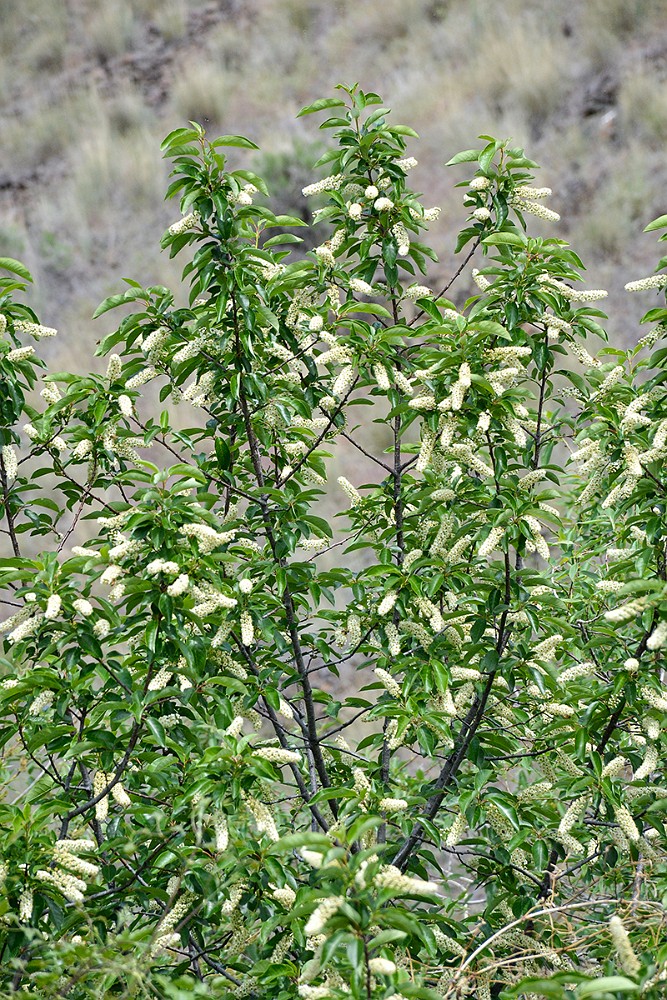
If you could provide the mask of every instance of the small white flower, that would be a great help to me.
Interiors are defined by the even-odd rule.
[[[348,207],[348,216],[356,221],[360,219],[363,212],[363,208],[361,204],[357,203],[351,203]]]
[[[84,617],[88,617],[93,614],[94,609],[91,603],[87,600],[83,598],[80,598],[73,601],[73,607]]]
[[[383,196],[376,199],[374,203],[374,207],[378,212],[387,211],[391,211],[394,207],[394,203],[390,198]]]
[[[374,185],[369,185],[364,192],[365,197],[370,200],[377,199],[379,192],[378,188]]]
[[[246,595],[250,594],[253,588],[253,582],[247,578],[243,578],[239,583],[239,589],[241,593]]]
[[[488,189],[491,185],[491,179],[483,176],[479,176],[471,179],[469,186],[471,190],[476,191],[482,191]]]

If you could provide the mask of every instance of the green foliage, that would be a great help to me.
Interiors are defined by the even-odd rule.
[[[586,337],[603,335],[602,290],[580,290],[582,261],[563,240],[530,236],[527,216],[557,221],[523,151],[489,136],[449,162],[467,168],[461,266],[441,293],[420,282],[434,256],[424,232],[437,217],[408,186],[410,127],[393,123],[379,96],[354,86],[303,110],[328,114],[321,126],[335,141],[320,161],[330,173],[304,193],[324,196],[314,216],[332,235],[304,257],[290,253],[303,222],[254,202],[266,185],[253,171],[228,169],[225,148],[257,149],[242,135],[210,139],[197,123],[172,131],[163,142],[183,216],[162,237],[169,256],[184,254],[185,307],[163,286],[128,285],[96,308],[97,318],[124,304],[134,308],[99,345],[109,360],[106,375],[44,374],[39,408],[32,392],[44,366],[24,340],[52,335],[19,300],[30,276],[20,263],[3,257],[0,284],[0,480],[5,548],[0,574],[9,616],[2,626],[3,777],[0,920],[3,988],[39,996],[354,998],[659,998],[665,976],[665,796],[661,753],[667,701],[661,677],[667,640],[666,532],[667,349],[658,348],[667,309],[659,305],[644,316],[655,327],[632,351],[586,352]],[[342,446],[361,456],[356,484],[340,476],[336,518],[329,517],[327,483]],[[370,406],[391,445],[374,452],[353,416],[357,405]],[[476,254],[475,293],[457,309],[446,294]],[[637,291],[665,288],[661,274],[635,283]]]

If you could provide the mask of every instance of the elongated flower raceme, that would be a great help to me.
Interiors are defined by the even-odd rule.
[[[639,292],[654,289],[660,289],[667,285],[667,274],[656,274],[651,276],[626,283],[624,287],[626,291],[633,292]]]
[[[304,197],[310,197],[321,193],[339,190],[345,180],[345,175],[340,173],[322,179],[322,180],[312,183],[302,189],[302,193]]]
[[[628,976],[637,977],[641,969],[641,965],[635,953],[624,925],[620,917],[615,915],[610,918],[609,927],[613,945],[618,957],[622,969]]]
[[[396,867],[392,865],[384,865],[373,879],[373,886],[379,889],[387,890],[396,895],[411,894],[432,894],[438,892],[438,886],[434,883],[405,875]]]
[[[261,747],[253,749],[253,755],[257,757],[279,765],[297,763],[301,760],[301,756],[299,752],[279,747]]]
[[[559,292],[563,297],[574,302],[592,302],[608,297],[608,291],[600,289],[583,290],[574,288],[548,274],[543,274],[538,277],[538,281],[545,284]]]
[[[197,213],[190,213],[171,225],[167,231],[170,236],[178,236],[195,228],[199,222],[199,217]]]
[[[18,471],[18,459],[15,450],[12,445],[3,445],[1,454],[5,477],[7,484],[11,484],[16,478]]]

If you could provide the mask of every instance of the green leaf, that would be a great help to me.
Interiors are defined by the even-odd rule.
[[[382,305],[375,303],[357,302],[352,300],[343,304],[338,315],[342,316],[351,313],[360,313],[376,315],[389,319],[392,319],[391,313]]]
[[[451,159],[446,162],[445,166],[455,165],[459,163],[468,162],[473,162],[477,161],[480,154],[480,150],[468,149],[455,154]]]
[[[638,992],[640,988],[638,984],[625,977],[619,976],[609,976],[600,978],[594,981],[582,984],[577,987],[576,996],[578,1000],[582,1000],[586,997],[595,997],[606,992],[622,992],[629,993]]]
[[[254,150],[258,150],[259,146],[244,136],[238,135],[223,135],[212,141],[211,145],[215,148],[220,146],[227,147],[236,147]]]
[[[108,311],[128,302],[133,301],[138,297],[136,291],[130,290],[110,296],[103,300],[94,312],[92,317],[94,320]]]
[[[311,104],[301,109],[297,115],[297,118],[301,117],[326,109],[338,107],[345,107],[345,102],[338,98],[323,98],[317,100]]]
[[[667,214],[661,216],[654,220],[645,227],[644,232],[650,232],[667,227]]]
[[[420,135],[415,130],[408,126],[400,124],[390,126],[388,131],[393,134],[406,136],[418,139]]]
[[[482,243],[486,245],[510,245],[524,248],[528,241],[526,236],[518,233],[497,232],[491,234],[483,239]]]
[[[6,257],[0,257],[0,267],[13,273],[31,283],[33,282],[33,278],[27,268],[20,262],[12,258]]]

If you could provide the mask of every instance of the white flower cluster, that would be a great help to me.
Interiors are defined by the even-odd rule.
[[[558,646],[563,640],[562,634],[554,634],[541,641],[531,650],[531,659],[552,660]]]
[[[349,285],[350,290],[360,294],[369,295],[369,296],[373,294],[373,288],[369,283],[359,278],[350,278]]]
[[[542,534],[542,528],[540,522],[533,516],[527,515],[523,518],[530,531],[532,541],[535,551],[547,562],[550,557],[550,550]]]
[[[607,297],[608,293],[606,290],[598,289],[585,290],[579,289],[575,289],[553,277],[549,273],[544,273],[538,276],[538,282],[548,285],[558,291],[562,296],[570,301],[577,302],[593,302]]]
[[[519,212],[531,214],[545,221],[556,222],[560,220],[560,215],[541,204],[541,200],[551,195],[551,188],[536,188],[525,186],[514,189],[509,199],[509,203]]]
[[[337,376],[331,388],[331,394],[335,397],[341,398],[346,396],[354,383],[356,375],[354,366],[350,365],[346,365]]]
[[[565,685],[582,678],[592,676],[595,672],[595,664],[592,662],[583,662],[574,665],[568,668],[557,677],[557,683],[560,685]]]
[[[614,808],[614,815],[620,829],[628,840],[634,843],[640,840],[640,834],[634,820],[627,807],[620,805]]]
[[[289,886],[280,887],[270,884],[271,894],[272,897],[288,910],[292,908],[296,899],[296,892]]]
[[[14,481],[18,472],[18,460],[15,449],[10,445],[7,444],[2,446],[1,452],[5,478],[8,485]]]
[[[251,646],[255,640],[255,632],[252,618],[249,612],[245,610],[241,612],[240,619],[241,641],[244,646]]]
[[[606,611],[604,616],[607,621],[616,624],[624,624],[632,620],[646,608],[647,602],[646,598],[640,597],[616,608]]]
[[[280,836],[275,821],[271,812],[266,805],[250,795],[246,795],[245,798],[246,805],[254,820],[259,832],[265,834],[271,841],[276,842],[280,839]]]
[[[417,284],[415,284],[408,287],[404,292],[404,297],[410,300],[415,301],[420,298],[433,297],[433,291],[428,286]]]
[[[614,948],[616,950],[622,970],[628,975],[633,977],[637,977],[641,969],[641,964],[635,953],[626,930],[621,919],[617,914],[610,918],[609,924],[609,928]]]
[[[478,556],[481,558],[486,558],[499,548],[505,533],[505,529],[501,526],[494,526],[490,531],[478,550]]]
[[[33,337],[34,339],[39,340],[56,336],[57,330],[53,328],[46,327],[39,324],[18,320],[14,322],[14,328],[16,332],[24,333]]]
[[[46,689],[41,692],[32,702],[29,708],[29,713],[34,716],[38,715],[42,710],[48,708],[51,704],[55,695],[53,691]]]
[[[326,192],[339,190],[343,184],[345,179],[345,174],[335,174],[306,186],[302,190],[303,197],[311,197]]]
[[[378,807],[380,811],[389,814],[405,811],[408,807],[408,800],[401,798],[388,797],[380,799]]]
[[[136,374],[126,381],[125,387],[129,390],[136,389],[157,377],[157,372],[155,368],[151,366],[142,369]]]
[[[654,651],[667,647],[667,618],[658,623],[647,641],[647,649]]]
[[[170,236],[178,236],[194,228],[199,222],[199,217],[197,213],[190,213],[174,223],[170,226],[167,231]]]
[[[155,576],[161,573],[170,576],[176,576],[179,572],[180,568],[178,563],[159,558],[151,561],[146,567],[145,571],[148,576]]]
[[[387,592],[378,606],[377,613],[380,616],[385,616],[391,611],[396,603],[398,595],[393,591]]]
[[[57,867],[47,870],[39,870],[35,872],[35,876],[38,880],[54,886],[69,901],[79,904],[84,901],[84,892],[88,888],[87,881],[96,877],[99,872],[99,866],[78,857],[80,853],[94,850],[96,845],[87,839],[56,840],[52,854],[54,863]]]
[[[491,217],[491,213],[489,209],[485,207],[480,207],[475,209],[472,213],[472,217],[477,221],[482,223],[488,221]]]
[[[151,947],[151,954],[154,955],[170,947],[175,947],[180,941],[180,935],[173,930],[192,906],[193,898],[192,893],[185,893],[177,900],[172,907],[163,914],[156,928],[154,937]]]
[[[261,747],[253,749],[253,756],[263,759],[274,764],[283,765],[291,764],[300,762],[302,756],[299,752],[279,747]]]
[[[180,574],[167,588],[167,595],[171,597],[176,597],[180,596],[188,590],[190,586],[190,579],[188,574]]]
[[[468,825],[466,817],[463,812],[459,812],[456,816],[448,831],[445,842],[445,846],[449,847],[453,847],[457,845],[465,833]]]
[[[30,346],[10,350],[3,359],[11,363],[18,363],[23,361],[32,356],[35,352],[34,347]]]
[[[603,768],[601,772],[601,778],[610,778],[612,779],[620,776],[628,765],[627,759],[623,756],[619,755],[610,760]]]
[[[219,532],[207,524],[201,523],[190,523],[182,526],[179,530],[179,534],[187,538],[192,538],[196,539],[201,554],[209,554],[221,545],[225,544],[234,540],[236,533],[235,529],[225,532]]]
[[[470,190],[475,191],[484,191],[491,187],[492,182],[490,178],[483,176],[476,176],[470,181],[469,186]]]
[[[362,500],[361,496],[353,485],[344,476],[339,476],[337,481],[342,490],[345,492],[349,499],[352,507],[358,505]]]
[[[400,684],[393,678],[391,674],[381,668],[378,667],[374,669],[374,674],[389,694],[396,698],[400,698],[402,694],[402,690]]]
[[[305,926],[304,931],[307,936],[312,936],[320,934],[324,931],[327,923],[332,916],[338,911],[345,901],[343,897],[336,896],[334,897],[328,897],[322,900],[310,916]]]
[[[627,292],[639,292],[652,289],[659,289],[667,286],[667,274],[654,274],[652,276],[626,283],[624,287]]]
[[[398,252],[399,256],[407,256],[410,251],[410,240],[409,235],[405,227],[402,223],[398,223],[393,226],[391,231],[397,242]]]
[[[491,287],[492,282],[488,280],[485,276],[480,273],[478,268],[473,268],[471,274],[473,280],[481,291],[485,291]]]
[[[417,878],[404,875],[398,868],[392,865],[384,865],[373,879],[373,886],[379,889],[388,890],[398,895],[407,894],[430,894],[439,892],[436,884]]]

